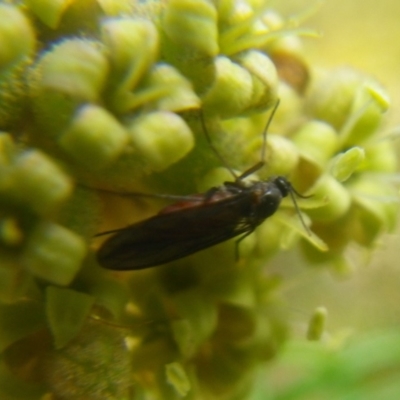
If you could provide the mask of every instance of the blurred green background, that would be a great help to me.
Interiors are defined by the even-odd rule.
[[[295,331],[302,335],[305,329],[304,324],[307,315],[317,306],[324,306],[328,308],[328,333],[340,336],[340,332],[347,331],[357,333],[381,328],[400,327],[400,229],[392,234],[383,236],[375,251],[359,255],[357,247],[347,255],[354,262],[355,268],[347,277],[335,276],[329,271],[322,268],[318,274],[298,264],[299,257],[293,252],[293,263],[288,262],[287,254],[275,260],[274,267],[277,273],[290,276],[290,284],[284,292],[293,318]],[[379,2],[371,0],[360,0],[344,1],[326,0],[303,25],[316,29],[322,35],[318,39],[305,39],[308,59],[314,67],[333,68],[346,65],[360,69],[377,78],[386,88],[391,97],[392,105],[387,115],[387,121],[383,131],[399,127],[400,121],[400,2],[396,0],[383,0]],[[271,5],[282,11],[286,16],[300,13],[318,2],[299,0],[278,1],[274,0]],[[394,145],[398,148],[400,143],[395,141]]]

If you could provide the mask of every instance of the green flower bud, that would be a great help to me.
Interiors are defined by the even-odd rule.
[[[152,2],[140,3],[141,4],[135,3],[122,1],[106,0],[100,0],[96,1],[106,15],[110,16],[129,15],[133,13],[140,15],[140,10],[141,6],[146,9],[147,5],[150,9],[152,6],[156,7],[156,4]]]
[[[53,29],[57,28],[64,13],[71,4],[71,0],[48,1],[44,2],[40,0],[28,0],[29,9],[38,17],[38,19],[42,22],[49,27]]]
[[[302,254],[305,256],[306,260],[312,264],[324,264],[328,263],[336,269],[339,264],[340,270],[342,276],[347,275],[351,268],[346,267],[348,264],[342,254],[348,243],[351,236],[349,232],[351,216],[347,215],[346,216],[327,224],[315,222],[312,227],[313,231],[323,240],[327,247],[324,252],[317,248],[314,244],[307,240],[301,240],[300,245],[301,243]]]
[[[124,150],[127,144],[129,137],[123,126],[110,114],[103,108],[93,105],[86,105],[81,107],[68,129],[63,134],[59,140],[60,145],[75,159],[81,164],[90,169],[96,170],[104,168],[118,157]]]
[[[311,113],[315,119],[320,119],[332,125],[335,129],[340,130],[348,118],[354,101],[354,94],[358,91],[360,86],[363,82],[363,78],[359,73],[352,69],[348,68],[342,68],[329,73],[325,72],[317,75],[312,83],[308,93],[307,105]]]
[[[161,63],[154,66],[150,71],[148,78],[145,83],[148,87],[147,91],[151,92],[160,93],[154,101],[153,101],[155,109],[160,110],[177,112],[192,109],[198,109],[200,106],[200,100],[194,91],[190,82],[187,78],[180,74],[178,70],[167,64]],[[149,103],[152,103],[151,98]]]
[[[284,49],[275,49],[270,51],[270,55],[276,67],[279,78],[287,84],[299,94],[303,95],[307,88],[310,78],[310,74],[309,67],[300,54],[292,53]]]
[[[250,73],[245,69],[234,63],[228,57],[219,56],[216,60],[216,78],[212,87],[203,98],[203,107],[206,113],[213,115],[218,115],[224,118],[236,115],[250,106],[253,93],[253,82]]]
[[[13,166],[10,171],[11,187],[5,187],[6,195],[30,207],[33,211],[42,215],[47,215],[58,207],[67,199],[71,192],[72,188],[70,179],[54,162],[41,152],[36,150],[22,152],[16,159]]]
[[[218,35],[217,14],[214,5],[206,0],[173,0],[167,2],[165,8],[161,14],[161,31],[163,59],[178,68],[184,75],[190,79],[195,89],[196,93],[204,94],[212,84],[215,78],[215,62],[214,57],[218,56]]]
[[[111,80],[114,91],[108,101],[117,112],[125,112],[133,108],[130,104],[131,91],[135,89],[156,60],[159,52],[159,42],[158,33],[154,25],[149,21],[143,19],[127,18],[123,19],[117,18],[104,21],[102,28],[102,33],[103,39],[109,51],[112,70]]]
[[[285,138],[281,136],[277,135],[268,135],[267,154],[267,159],[268,167],[266,171],[270,175],[289,175],[296,167],[298,165],[299,159],[298,149],[294,146],[292,142]]]
[[[304,113],[302,100],[293,88],[284,82],[279,81],[278,90],[279,97],[281,101],[278,109],[271,124],[271,132],[284,133],[290,132],[298,129],[299,121],[301,121],[303,113]]]
[[[344,69],[318,74],[313,64],[308,66],[299,36],[310,32],[293,27],[303,16],[287,19],[272,10],[265,12],[265,0],[71,1],[28,0],[15,6],[0,5],[0,14],[10,10],[10,18],[0,18],[0,36],[5,48],[0,50],[0,126],[12,135],[0,135],[0,202],[3,206],[0,224],[0,300],[29,304],[31,315],[21,307],[0,306],[0,344],[3,362],[0,366],[0,398],[35,398],[46,396],[80,399],[177,398],[246,398],[257,364],[273,357],[285,338],[284,315],[276,306],[277,279],[272,271],[259,270],[273,254],[301,243],[306,261],[330,263],[336,271],[347,273],[351,267],[344,254],[352,242],[371,249],[382,232],[393,229],[397,214],[397,192],[390,182],[397,163],[392,143],[375,137],[389,103],[386,93],[374,80],[354,70]],[[220,165],[226,164],[213,153],[213,146],[237,175],[258,162],[265,143],[266,150],[261,158],[267,165],[246,178],[246,183],[276,175],[287,177],[296,191],[284,199],[276,212],[244,239],[253,227],[251,209],[226,208],[216,217],[226,203],[212,204],[207,229],[212,230],[214,223],[227,223],[222,239],[244,227],[243,234],[160,268],[129,273],[99,269],[93,249],[86,259],[86,242],[103,229],[114,229],[153,215],[158,200],[128,193],[204,193],[226,181],[235,182],[235,177]],[[309,325],[309,338],[321,338],[326,311],[318,309]],[[269,113],[260,113],[275,104],[278,96],[281,101],[264,143],[262,137]],[[196,224],[195,212],[204,206],[187,202],[190,223]],[[25,390],[24,376],[35,377],[35,394]],[[199,108],[213,143],[207,143],[199,116]],[[46,153],[65,165],[62,171]],[[100,206],[104,206],[104,220],[99,220]],[[57,350],[47,337],[52,333]],[[34,55],[35,37],[40,51]],[[185,236],[185,226],[176,227]],[[232,193],[233,202],[242,195]],[[71,194],[73,180],[78,186]]]
[[[270,258],[280,250],[282,245],[282,238],[284,234],[287,229],[287,227],[282,224],[276,216],[273,216],[269,218],[268,222],[260,225],[255,232],[256,239],[256,243],[254,251],[254,255],[260,258],[261,260]]]
[[[256,172],[262,179],[266,179],[272,176],[283,175],[283,176],[291,174],[297,166],[299,162],[299,155],[296,148],[291,141],[284,137],[274,134],[268,134],[268,139],[266,149],[266,162],[267,166]],[[255,165],[260,159],[263,142],[262,131],[260,124],[256,124],[257,130],[250,126],[249,131],[252,135],[246,140],[240,138],[244,141],[243,148],[240,150],[242,154],[244,167],[245,168],[251,165]],[[263,122],[265,125],[265,118]]]
[[[6,196],[16,200],[18,202],[26,205],[33,211],[42,215],[47,215],[58,207],[67,199],[71,192],[72,188],[70,178],[47,156],[41,152],[36,150],[30,150],[22,153],[16,157],[12,166],[8,171],[10,180],[9,184],[5,183],[3,190]]]
[[[366,171],[386,173],[394,173],[397,169],[398,160],[396,154],[393,150],[393,143],[389,140],[384,138],[379,141],[375,141],[368,143],[365,147],[365,157],[359,169],[361,171]]]
[[[26,120],[26,108],[28,95],[26,85],[26,73],[27,67],[31,61],[36,43],[35,33],[30,23],[23,13],[16,7],[3,4],[0,4],[0,41],[1,45],[0,52],[0,126],[4,129],[14,130],[14,127],[20,123],[21,119]]]
[[[398,207],[394,199],[397,199],[397,194],[394,188],[388,183],[378,179],[374,180],[370,179],[366,176],[358,179],[349,184],[349,190],[353,195],[355,204],[357,205],[357,211],[354,216],[354,234],[357,238],[358,242],[366,246],[370,246],[376,238],[378,234],[385,230],[390,231],[394,229],[396,222],[396,216],[398,212]]]
[[[349,210],[351,203],[351,195],[345,187],[330,175],[322,175],[312,190],[313,195],[316,198],[327,198],[328,202],[325,205],[318,208],[307,210],[307,213],[313,221],[322,221],[326,222],[335,220],[344,215]]]
[[[365,153],[363,149],[359,147],[353,147],[347,151],[338,155],[332,160],[331,171],[332,176],[340,182],[343,182],[349,179],[349,178],[359,167],[365,159]]]
[[[218,11],[219,18],[224,25],[225,26],[229,26],[237,24],[240,28],[240,23],[247,21],[248,18],[253,17],[254,13],[251,5],[246,1],[238,2],[227,0],[216,2],[216,6]]]
[[[259,109],[263,110],[273,105],[276,101],[278,82],[278,77],[276,69],[272,61],[264,54],[259,51],[252,50],[241,54],[238,58],[239,63],[248,70],[251,74],[253,82],[253,90],[251,104],[246,108],[250,111]]]
[[[93,102],[99,99],[99,96],[104,87],[106,78],[108,73],[108,64],[104,55],[95,42],[76,39],[69,39],[55,46],[40,59],[36,67],[40,69],[41,74],[41,78],[38,89],[42,91],[55,91],[79,100]]]
[[[221,186],[224,182],[232,180],[232,176],[227,169],[223,167],[215,168],[210,170],[205,174],[201,177],[196,186],[199,193],[205,192],[211,188]]]
[[[164,112],[160,111],[147,114],[133,121],[129,128],[132,143],[149,164],[150,168],[156,171],[162,171],[182,158],[193,148],[194,140],[192,133],[184,121],[178,115],[168,112]]]
[[[214,5],[208,1],[204,0],[173,0],[169,1],[162,17],[162,28],[169,40],[174,52],[181,52],[181,56],[184,57],[186,49],[190,49],[190,52],[213,57],[217,55],[218,49],[217,14]]]
[[[78,105],[88,102],[96,102],[100,100],[100,95],[104,88],[109,69],[107,59],[96,43],[78,39],[70,39],[62,42],[44,54],[35,66],[28,82],[32,95],[32,105],[36,122],[41,127],[34,133],[39,140],[43,140],[43,132],[52,137],[56,136],[68,126]]]
[[[73,280],[81,265],[81,263],[86,253],[86,246],[82,239],[77,235],[59,225],[49,222],[42,222],[30,233],[21,255],[21,261],[24,267],[36,276],[58,285],[68,285]]]
[[[341,132],[341,141],[343,146],[348,147],[364,141],[376,132],[382,120],[382,114],[388,109],[390,102],[387,96],[375,81],[368,82],[359,87],[353,102],[348,119]]]
[[[254,27],[265,27],[257,17],[253,8],[248,2],[227,2],[224,4],[218,4],[221,16],[220,15],[222,28],[220,33],[219,44],[220,42],[221,53],[229,55],[238,54],[241,52],[249,49],[258,47],[255,43],[256,38],[259,37],[259,29]],[[262,33],[266,33],[264,29]]]
[[[13,6],[4,4],[0,4],[0,41],[1,45],[0,50],[0,71],[4,72],[4,69],[12,67],[16,63],[31,55],[35,45],[35,34],[29,21],[20,10]]]
[[[326,165],[332,156],[334,155],[338,148],[339,142],[336,131],[330,125],[321,121],[317,121],[313,120],[303,125],[300,129],[296,131],[292,137],[292,139],[302,157],[315,164],[323,170]]]

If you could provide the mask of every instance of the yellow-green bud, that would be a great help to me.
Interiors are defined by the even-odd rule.
[[[199,192],[205,192],[213,187],[217,187],[221,186],[224,182],[228,181],[232,181],[233,177],[225,167],[217,167],[219,168],[214,168],[210,170],[204,175],[200,179],[196,186]]]
[[[58,285],[67,285],[71,283],[79,269],[86,252],[86,246],[81,237],[59,225],[49,222],[40,222],[30,234],[22,251],[21,258],[22,265],[34,275],[41,278]]]
[[[184,49],[190,49],[190,53],[197,53],[206,56],[216,56],[218,51],[217,13],[214,5],[206,0],[170,0],[167,5],[162,18],[162,28],[170,41],[176,52],[177,50],[182,51],[181,57],[185,57]]]
[[[367,139],[376,132],[382,120],[383,113],[388,109],[390,102],[388,96],[380,86],[374,81],[369,81],[359,87],[356,93],[350,110],[348,119],[343,127],[341,131],[341,142],[344,147],[347,147],[361,143]]]
[[[357,211],[354,216],[355,220],[354,227],[358,242],[364,245],[369,246],[380,232],[384,230],[392,231],[395,226],[398,210],[398,206],[396,201],[397,197],[396,191],[391,184],[380,179],[375,179],[365,176],[351,182],[348,186],[351,193],[357,206]]]
[[[317,208],[307,210],[307,213],[313,221],[322,221],[326,222],[338,219],[340,217],[346,213],[349,209],[351,204],[351,196],[347,189],[343,185],[330,175],[323,175],[316,183],[312,190],[313,196],[319,199],[328,199],[327,204]]]
[[[50,90],[62,93],[83,101],[97,101],[103,89],[105,84],[108,72],[108,64],[104,55],[97,45],[93,42],[77,39],[70,39],[63,42],[55,47],[44,55],[37,65],[41,70],[42,78],[39,84],[41,90]]]
[[[35,66],[28,82],[32,95],[32,105],[36,120],[40,127],[40,131],[34,133],[39,136],[45,133],[53,137],[58,135],[68,126],[77,106],[83,103],[90,102],[94,103],[99,101],[106,82],[109,67],[108,62],[99,45],[93,42],[77,39],[70,39],[62,42],[45,53]]]
[[[224,118],[231,116],[235,116],[250,106],[253,93],[253,82],[250,73],[244,68],[233,62],[229,58],[222,56],[216,57],[216,69],[217,73],[216,78],[212,87],[203,98],[203,107],[206,113],[213,115],[218,115]]]
[[[132,143],[149,165],[152,170],[157,171],[162,171],[182,158],[194,147],[194,140],[192,132],[183,119],[176,114],[164,111],[160,111],[147,114],[133,121],[129,128],[128,127]]]
[[[10,67],[24,59],[25,57],[30,56],[35,46],[35,36],[31,24],[21,11],[15,7],[4,4],[0,4],[0,44],[0,71]]]
[[[253,111],[259,109],[266,109],[273,105],[276,101],[278,82],[278,75],[275,66],[269,57],[259,51],[251,50],[241,54],[238,58],[239,63],[250,72],[253,82],[253,86],[251,102],[247,108],[248,111]]]
[[[118,157],[124,150],[129,140],[129,135],[123,126],[109,113],[105,109],[95,105],[84,105],[77,113],[72,122],[70,127],[66,130],[60,138],[59,143],[69,154],[81,164],[90,169],[96,170],[104,168]]]
[[[292,139],[302,157],[307,159],[307,160],[316,164],[323,170],[327,163],[337,150],[339,143],[339,141],[336,133],[332,126],[325,122],[313,120],[303,125],[300,129],[296,131],[292,137]]]
[[[340,182],[345,182],[359,167],[365,159],[365,152],[363,148],[357,147],[353,147],[348,150],[338,155],[332,160],[332,164],[330,170],[332,176]]]
[[[115,82],[115,86],[118,92],[130,91],[135,89],[139,82],[148,71],[156,60],[159,52],[159,40],[158,33],[153,23],[144,19],[134,18],[117,18],[106,20],[102,26],[102,33],[103,39],[109,51],[109,57],[111,62],[112,70],[111,82]],[[119,99],[112,100],[113,104]]]
[[[340,130],[348,117],[354,101],[354,95],[358,90],[363,81],[363,77],[355,70],[348,68],[342,68],[335,71],[326,72],[315,75],[314,79],[308,92],[307,105],[309,110],[315,118],[325,121],[332,125],[335,129]]]
[[[44,1],[40,0],[29,0],[28,2],[29,8],[38,18],[41,21],[50,28],[55,29],[57,28],[62,17],[67,8],[71,5],[71,0]]]
[[[398,160],[393,144],[390,140],[384,138],[377,141],[372,141],[365,145],[365,158],[363,162],[360,167],[360,171],[365,171],[385,173],[394,173],[397,169]]]
[[[56,209],[60,204],[66,200],[71,193],[72,189],[72,181],[49,157],[40,151],[36,150],[27,150],[16,157],[14,164],[10,172],[11,183],[9,187],[5,187],[7,195],[19,202],[26,205],[33,211],[42,215],[47,215]]]
[[[157,93],[157,91],[160,93],[152,103],[151,99],[149,104],[154,103],[154,107],[158,110],[168,111],[172,111],[176,112],[181,111],[200,108],[201,102],[199,98],[193,89],[191,82],[175,68],[165,63],[159,63],[150,70],[148,79],[146,81],[150,93],[153,91]]]

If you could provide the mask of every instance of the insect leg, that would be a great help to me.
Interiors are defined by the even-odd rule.
[[[250,230],[240,237],[235,241],[235,261],[238,261],[239,259],[239,247],[241,242],[248,236],[252,233],[254,232],[255,228],[256,227],[252,227],[251,230]]]
[[[290,187],[289,194],[293,203],[297,214],[299,218],[302,225],[308,234],[310,236],[311,236],[311,232],[309,228],[305,222],[303,217],[302,215],[296,199],[295,194],[300,197],[302,198],[306,198],[311,197],[313,196],[302,196],[297,193],[293,187]]]
[[[204,203],[206,203],[211,200],[215,193],[218,192],[219,189],[216,187],[211,187],[205,194],[204,199]]]

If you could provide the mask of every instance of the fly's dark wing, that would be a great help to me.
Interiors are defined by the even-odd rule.
[[[116,270],[131,270],[142,269],[162,264],[194,253],[244,233],[252,229],[248,214],[250,200],[248,195],[239,193],[219,201],[203,204],[169,213],[160,214],[122,229],[106,240],[98,251],[97,258],[100,264],[106,268]]]

